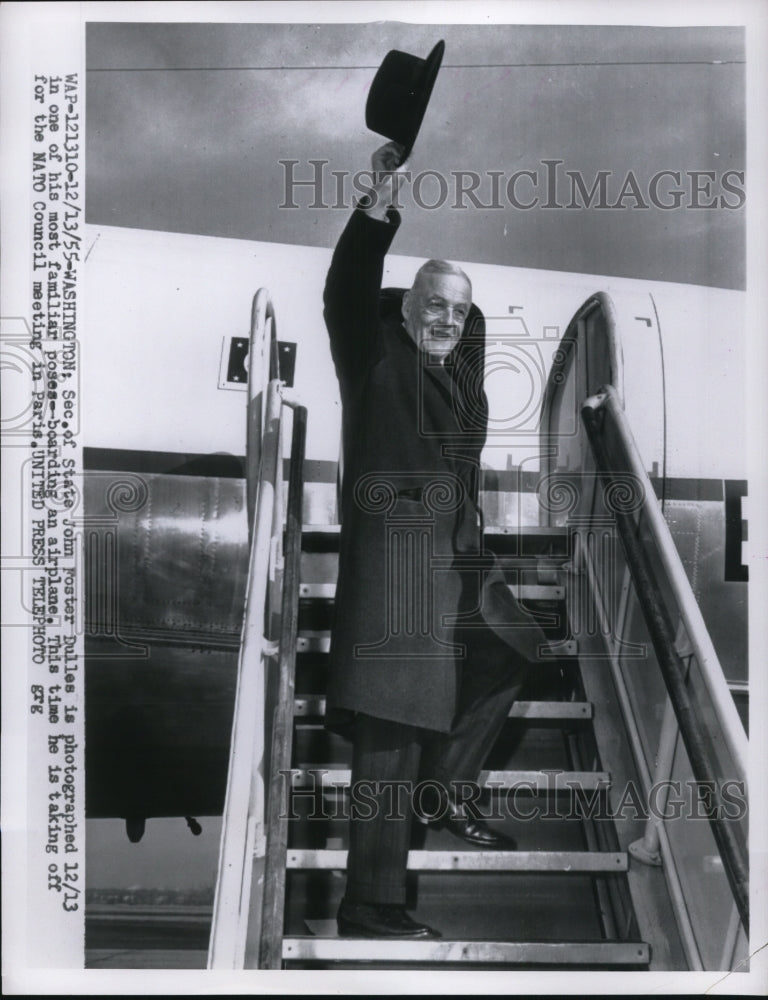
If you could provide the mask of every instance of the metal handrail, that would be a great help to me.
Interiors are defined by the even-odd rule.
[[[693,593],[669,528],[658,503],[650,501],[655,495],[632,434],[625,414],[612,387],[604,387],[603,392],[585,401],[582,412],[587,408],[594,411],[604,406],[616,423],[626,455],[630,472],[644,485],[646,501],[643,508],[658,546],[663,568],[674,588],[681,616],[698,662],[729,752],[736,766],[738,778],[746,784],[748,749],[747,737],[699,606]]]
[[[285,561],[283,583],[279,656],[279,685],[273,713],[271,764],[271,774],[268,792],[266,824],[267,842],[258,967],[270,969],[280,969],[282,954],[288,824],[289,787],[284,775],[291,765],[293,731],[296,655],[297,650],[303,513],[303,471],[306,435],[307,409],[298,405],[294,410],[285,537]]]
[[[275,484],[283,472],[279,445],[282,404],[280,381],[274,379],[268,386],[265,427],[261,451],[240,650],[227,783],[208,959],[208,969],[240,969],[244,961],[254,857],[263,859],[265,847],[264,822],[264,761],[265,659],[271,652],[266,643],[266,602],[275,500]]]
[[[663,569],[671,586],[728,748],[743,781],[746,776],[746,737],[710,638],[665,520],[661,514],[615,390],[609,386],[583,404],[581,414],[601,476],[610,482],[613,470],[601,433],[604,417],[607,412],[615,423],[627,466],[645,488],[641,507],[658,544]],[[704,735],[697,720],[685,681],[685,668],[679,655],[649,563],[634,529],[634,523],[630,514],[615,509],[614,514],[638,598],[689,757],[696,781],[716,786]],[[742,922],[747,930],[749,921],[748,872],[732,828],[716,811],[709,820]]]
[[[260,939],[267,842],[266,831],[265,752],[267,661],[286,648],[284,619],[280,645],[266,640],[273,593],[279,593],[283,523],[282,407],[290,406],[296,410],[291,458],[291,490],[289,517],[301,533],[303,460],[307,410],[285,395],[279,373],[275,315],[268,289],[260,288],[253,298],[250,324],[248,402],[246,425],[246,505],[250,546],[248,576],[242,627],[228,772],[208,960],[208,969],[240,969],[244,966],[247,943]],[[298,558],[292,530],[290,553],[283,580],[283,616],[287,610],[296,618],[298,606]],[[286,588],[296,591],[296,608],[292,613],[286,604]],[[250,897],[253,884],[258,887],[255,900]]]
[[[276,322],[274,310],[268,290],[262,287],[255,294],[252,302],[249,339],[248,369],[248,405],[246,429],[246,503],[249,531],[252,532],[257,497],[262,441],[265,430],[266,408],[266,396],[269,382],[279,377],[277,362]],[[259,372],[261,376],[258,380],[252,377],[254,372]]]

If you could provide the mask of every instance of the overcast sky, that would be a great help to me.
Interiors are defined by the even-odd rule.
[[[335,197],[330,170],[364,170],[380,139],[364,127],[365,99],[376,68],[391,47],[424,57],[440,37],[446,41],[445,58],[412,160],[413,172],[436,170],[449,179],[447,199],[431,179],[420,188],[421,203],[445,202],[430,211],[413,204],[393,250],[398,253],[744,288],[744,208],[719,207],[744,201],[722,185],[744,186],[731,172],[745,170],[743,33],[740,28],[691,28],[411,25],[392,23],[329,25],[90,24],[87,36],[87,218],[92,223],[331,247],[344,226],[345,210],[309,209],[311,191],[295,190],[296,211],[284,207],[285,159],[299,160],[294,177],[311,177],[310,159],[327,160],[328,199]],[[557,168],[556,204],[572,200],[567,171],[579,172],[588,189],[607,170],[607,204],[615,204],[631,171],[645,209],[631,192],[617,209],[546,208],[546,159],[564,161]],[[493,202],[488,171],[502,171],[501,208],[454,208],[457,170],[476,171],[484,180],[477,193],[484,205]],[[681,171],[682,206],[668,211],[653,205],[649,190],[653,176],[664,170]],[[539,184],[522,175],[513,191],[521,203],[539,200],[533,209],[514,208],[504,194],[508,178],[521,169],[534,172]],[[691,171],[714,171],[698,198],[692,190]],[[670,203],[675,181],[667,176],[658,187],[658,199]]]

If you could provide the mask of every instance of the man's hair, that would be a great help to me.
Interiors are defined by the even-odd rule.
[[[430,259],[421,266],[416,273],[413,283],[414,288],[418,285],[422,276],[428,274],[450,274],[459,276],[465,279],[471,288],[471,281],[464,271],[456,265],[448,261],[435,259]]]

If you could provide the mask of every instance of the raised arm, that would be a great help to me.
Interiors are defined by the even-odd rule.
[[[330,337],[332,355],[340,380],[360,376],[376,358],[379,299],[385,257],[400,223],[400,215],[392,206],[403,175],[404,166],[399,163],[403,148],[394,143],[388,143],[373,154],[372,161],[374,182],[353,213],[335,249],[324,292],[324,316]]]

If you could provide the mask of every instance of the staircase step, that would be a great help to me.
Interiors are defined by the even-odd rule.
[[[340,533],[340,526],[336,524],[326,524],[322,525],[303,525],[301,542],[302,552],[319,553],[338,553]]]
[[[493,771],[487,770],[481,772],[479,780],[480,787],[488,787],[492,790],[519,788],[532,791],[559,791],[608,789],[610,785],[610,774],[602,771],[511,771],[503,770]],[[292,788],[305,788],[340,789],[350,785],[350,770],[314,765],[310,767],[305,765],[291,770]]]
[[[513,872],[624,872],[628,870],[628,854],[619,852],[549,851],[438,851],[410,850],[408,857],[408,869],[413,871],[458,872],[481,872],[490,871]],[[344,850],[326,849],[288,849],[287,854],[287,869],[346,870],[348,852]]]
[[[455,940],[423,941],[419,940],[399,941],[307,936],[283,938],[282,956],[284,960],[367,961],[430,963],[489,963],[531,965],[584,965],[591,966],[644,965],[650,961],[650,949],[646,943],[619,941],[556,941],[522,942]]]
[[[514,703],[509,713],[510,718],[520,719],[557,720],[567,721],[577,719],[591,719],[593,715],[593,706],[590,702],[532,701],[521,701]]]
[[[560,566],[571,557],[569,530],[565,527],[548,527],[526,526],[522,528],[485,528],[484,535],[485,545],[499,557],[501,565],[517,568],[536,568],[543,565]],[[307,552],[338,552],[340,529],[339,524],[305,524],[302,531],[302,551]]]
[[[299,633],[297,640],[297,652],[308,653],[328,653],[330,649],[330,630],[316,631],[305,630]],[[576,640],[552,641],[546,654],[553,659],[557,658],[574,657],[578,655],[578,645]]]
[[[330,650],[330,632],[326,631],[318,632],[311,632],[305,631],[298,635],[296,648],[298,653],[328,653]]]
[[[520,701],[514,703],[509,712],[509,718],[529,720],[558,720],[567,721],[584,719],[589,721],[593,716],[593,706],[590,702],[540,701]],[[325,716],[326,700],[322,696],[296,698],[294,715],[298,718],[304,717]]]
[[[565,600],[565,587],[560,585],[542,584],[516,584],[508,583],[507,586],[518,601],[561,601]]]
[[[509,583],[508,587],[517,600],[528,601],[561,601],[565,599],[565,587],[560,585],[540,584],[525,584]],[[335,598],[336,583],[300,583],[299,594],[301,599],[331,600]]]
[[[335,598],[336,587],[336,583],[301,583],[299,589],[299,596],[303,599],[322,599],[329,600]]]

